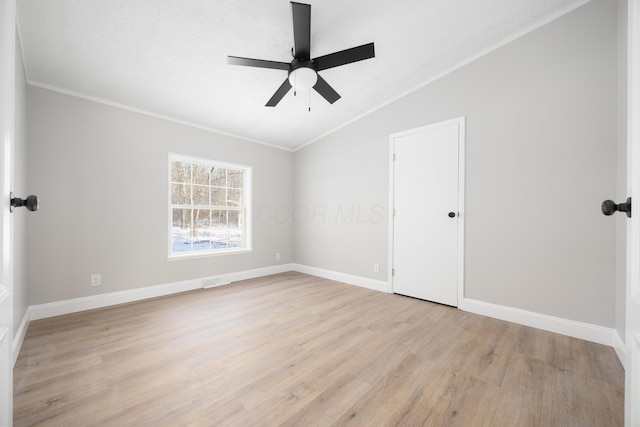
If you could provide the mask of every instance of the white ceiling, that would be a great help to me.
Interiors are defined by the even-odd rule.
[[[19,0],[18,5],[18,28],[29,83],[183,122],[287,149],[296,149],[383,105],[479,55],[583,4],[582,0],[311,0],[311,56],[315,57],[371,42],[375,43],[376,58],[323,71],[321,75],[343,97],[331,106],[314,91],[301,93],[294,97],[291,90],[275,109],[263,106],[287,76],[287,71],[227,65],[226,55],[290,62],[293,41],[290,4],[285,0]]]

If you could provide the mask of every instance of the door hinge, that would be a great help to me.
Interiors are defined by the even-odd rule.
[[[397,160],[396,159],[396,153],[393,153],[393,161]]]
[[[393,211],[393,215],[395,218],[396,214],[396,211],[394,207]]]
[[[395,270],[396,269],[392,268],[392,276],[395,276]]]

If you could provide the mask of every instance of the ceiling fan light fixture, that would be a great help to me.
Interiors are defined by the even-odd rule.
[[[309,67],[301,67],[295,69],[291,71],[288,78],[291,85],[294,89],[299,90],[307,90],[313,88],[316,84],[318,77],[317,72],[313,68]]]

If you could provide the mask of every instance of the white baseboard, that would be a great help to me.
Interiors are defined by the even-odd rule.
[[[614,329],[542,314],[485,302],[466,298],[464,298],[459,308],[465,311],[515,323],[594,342],[609,346],[614,346],[614,334],[617,334]]]
[[[141,300],[202,288],[203,287],[201,279],[194,279],[185,281],[114,292],[60,301],[31,306],[31,320],[36,320],[88,310],[94,309]]]
[[[623,368],[625,367],[626,346],[624,341],[617,330],[614,330],[613,347]]]
[[[298,264],[292,264],[291,270],[302,273],[337,281],[370,289],[381,292],[390,293],[390,288],[387,281],[381,281],[362,277],[314,267]]]
[[[282,264],[278,265],[255,269],[234,273],[223,275],[229,278],[232,282],[251,279],[261,277],[292,271],[294,271],[294,264]]]
[[[27,307],[17,332],[13,340],[13,345],[12,349],[13,355],[13,365],[15,366],[21,348],[24,341],[29,323],[31,319],[31,311],[30,307]]]
[[[203,278],[189,280],[109,293],[31,306],[29,307],[31,315],[30,320],[36,320],[93,309],[173,294],[203,288]],[[220,275],[218,276],[228,278],[231,282],[280,273],[293,270],[291,263]]]

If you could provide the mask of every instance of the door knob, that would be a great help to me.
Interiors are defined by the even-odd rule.
[[[453,212],[449,212],[448,215],[450,218],[453,218],[457,215]]]
[[[37,196],[33,195],[28,196],[26,199],[16,198],[11,191],[10,196],[11,197],[10,204],[10,212],[14,211],[16,207],[20,207],[22,206],[26,207],[28,211],[37,211],[39,206],[39,201]]]
[[[605,200],[602,204],[601,210],[604,215],[610,216],[617,211],[621,212],[625,212],[630,219],[631,215],[631,207],[632,209],[631,201],[631,197],[628,197],[626,203],[617,204],[611,200]]]

